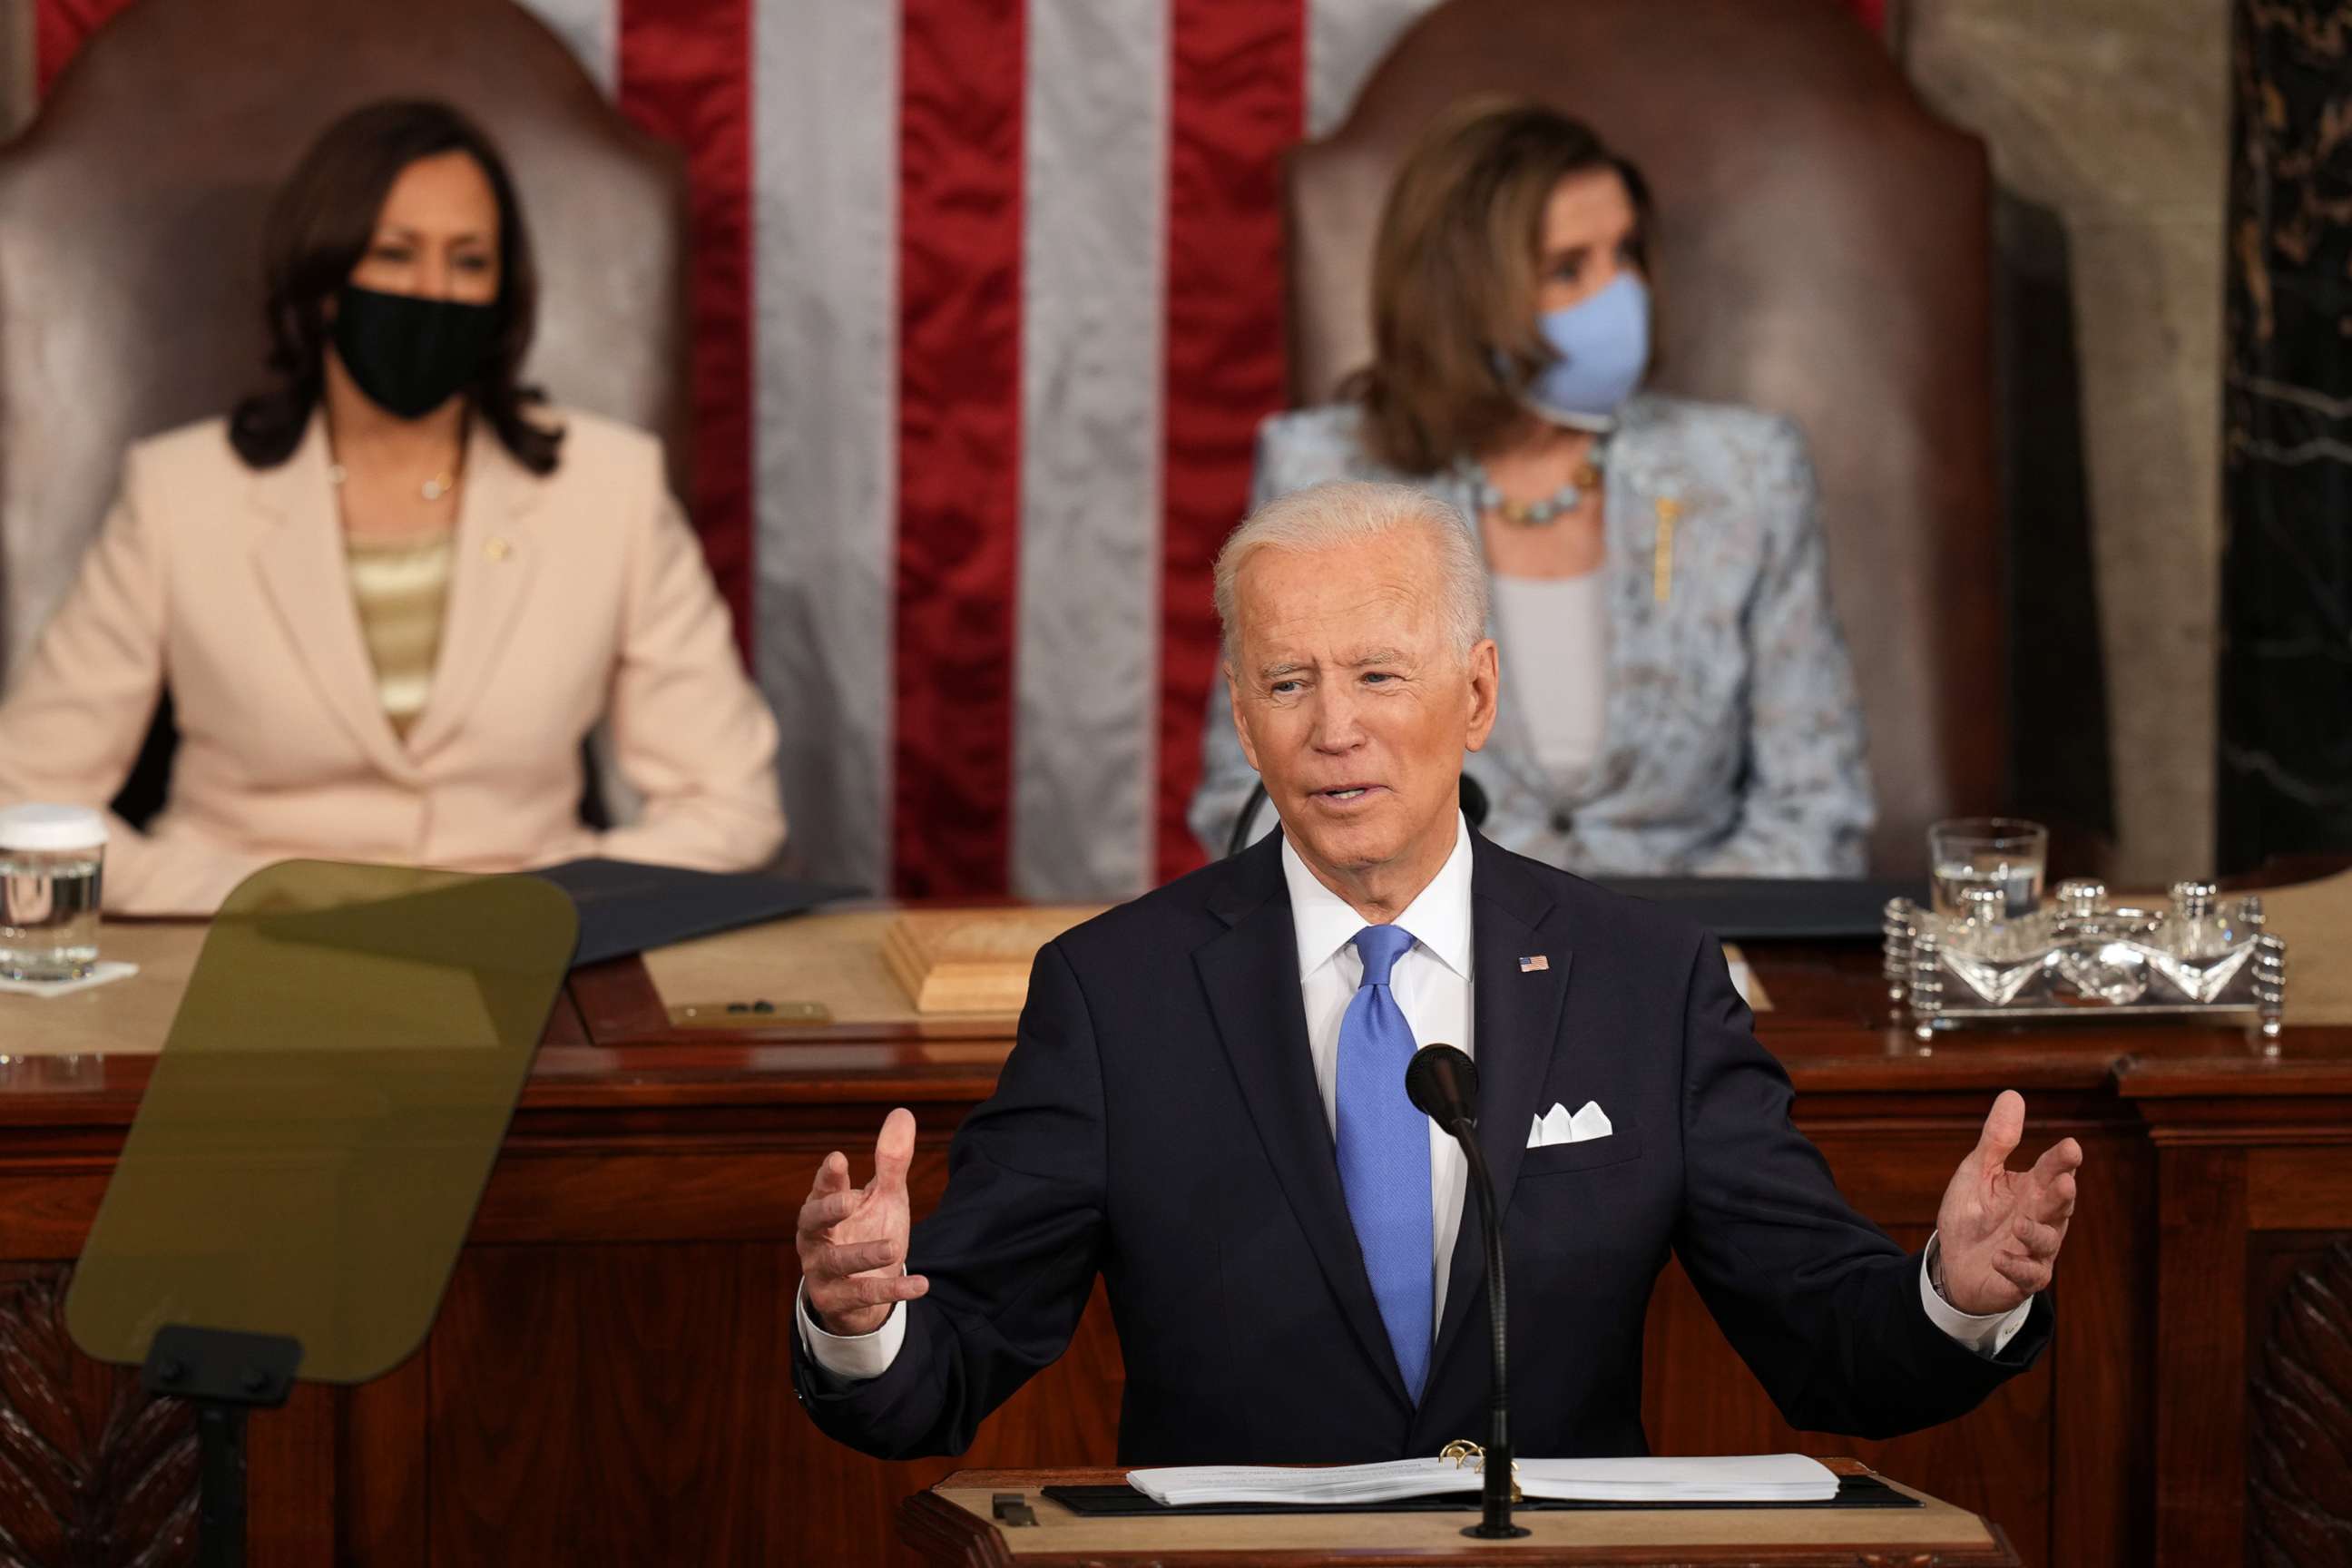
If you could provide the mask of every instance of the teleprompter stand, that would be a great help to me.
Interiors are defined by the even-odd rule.
[[[299,1342],[282,1336],[168,1325],[159,1329],[142,1369],[141,1384],[151,1395],[181,1397],[195,1407],[200,1455],[199,1568],[244,1568],[247,1529],[246,1415],[249,1409],[280,1407],[289,1397],[301,1357]]]

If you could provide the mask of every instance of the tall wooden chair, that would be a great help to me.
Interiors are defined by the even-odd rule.
[[[627,124],[542,23],[506,0],[141,0],[99,31],[69,65],[27,132],[0,152],[0,676],[21,658],[68,585],[114,488],[124,447],[134,438],[226,409],[263,383],[259,228],[270,194],[320,129],[362,102],[391,97],[440,97],[480,120],[511,162],[543,273],[538,340],[528,374],[560,400],[662,432],[680,493],[688,426],[685,183],[679,157]]]
[[[1295,153],[1286,170],[1292,394],[1298,402],[1319,401],[1368,356],[1371,239],[1390,177],[1412,137],[1444,106],[1469,93],[1502,91],[1536,99],[1586,120],[1646,171],[1657,199],[1658,384],[1668,392],[1750,405],[1791,416],[1808,436],[1821,477],[1835,602],[1854,655],[1881,815],[1871,851],[1882,875],[1922,870],[1930,820],[2000,805],[2006,759],[2002,567],[1993,433],[1988,160],[1979,141],[1938,121],[1923,106],[1878,41],[1832,0],[1450,0],[1404,34],[1369,80],[1344,125]]]

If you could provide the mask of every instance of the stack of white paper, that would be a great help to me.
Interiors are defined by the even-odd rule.
[[[1824,1465],[1799,1454],[1742,1457],[1521,1459],[1517,1462],[1518,1487],[1528,1498],[1658,1504],[1701,1502],[1824,1502],[1837,1495],[1837,1478]],[[1133,1470],[1129,1484],[1164,1505],[1247,1503],[1349,1506],[1475,1490],[1483,1484],[1476,1461],[1429,1458],[1314,1468],[1275,1467],[1185,1467]]]
[[[1517,1466],[1520,1489],[1527,1496],[1582,1500],[1637,1502],[1811,1502],[1833,1500],[1839,1488],[1836,1475],[1815,1459],[1798,1454],[1690,1458],[1637,1458],[1518,1460]]]
[[[1214,1502],[1248,1502],[1337,1505],[1371,1503],[1477,1489],[1477,1473],[1449,1459],[1420,1458],[1381,1463],[1310,1468],[1275,1467],[1187,1467],[1132,1470],[1128,1483],[1165,1506]]]

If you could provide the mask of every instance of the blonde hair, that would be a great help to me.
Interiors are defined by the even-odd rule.
[[[1230,666],[1237,644],[1237,579],[1250,556],[1269,549],[1306,552],[1371,546],[1392,532],[1415,530],[1430,540],[1438,552],[1443,614],[1448,637],[1465,658],[1486,634],[1488,614],[1488,582],[1484,562],[1468,523],[1452,505],[1422,490],[1401,484],[1337,480],[1290,492],[1261,504],[1229,537],[1214,561],[1214,605],[1221,623],[1223,658]]]

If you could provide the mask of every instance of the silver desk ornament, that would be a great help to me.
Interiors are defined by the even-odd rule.
[[[1906,899],[1891,900],[1884,910],[1884,971],[1891,1003],[1906,1009],[1920,1041],[1966,1023],[2127,1016],[2244,1017],[2255,1023],[2269,1052],[2275,1055],[2284,1016],[2285,942],[2266,930],[2259,895],[2221,896],[2210,882],[2175,883],[2168,906],[2158,910],[2112,901],[2097,880],[2063,882],[2050,905],[2006,917],[2000,889],[1971,889],[1959,915],[1938,914]]]

